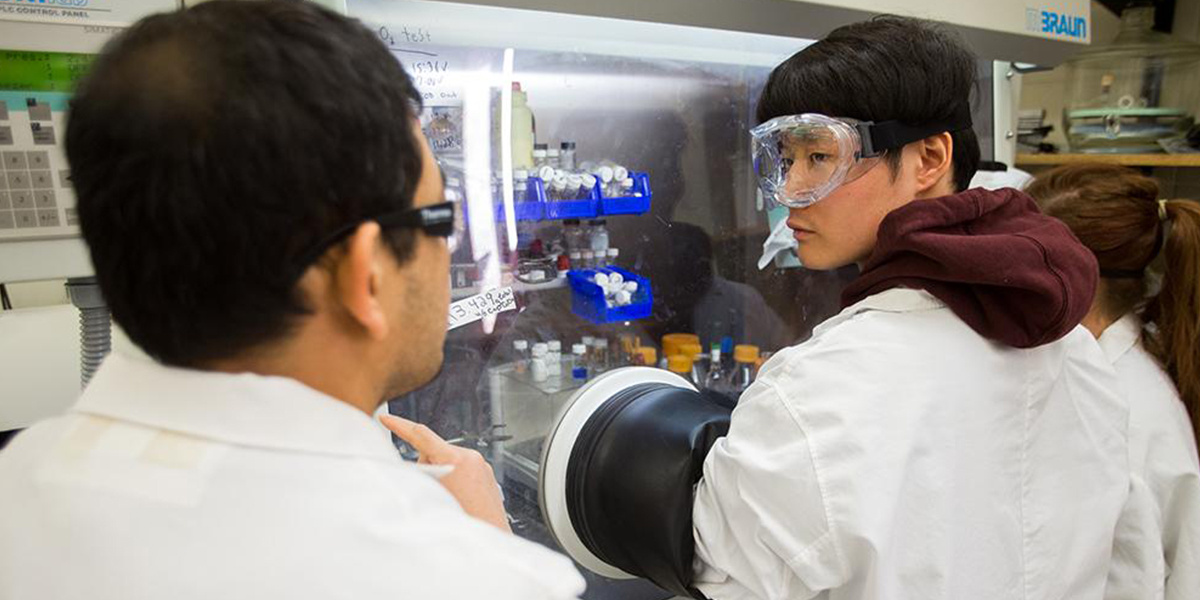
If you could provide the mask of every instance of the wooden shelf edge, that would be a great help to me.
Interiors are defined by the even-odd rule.
[[[1113,154],[1109,155],[1099,154],[1040,154],[1018,153],[1016,159],[1016,166],[1051,166],[1095,162],[1136,167],[1191,167],[1200,168],[1200,154]]]

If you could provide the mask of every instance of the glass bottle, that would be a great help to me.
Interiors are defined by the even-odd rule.
[[[754,379],[756,366],[759,359],[759,347],[752,345],[736,345],[734,351],[735,369],[732,382],[732,389],[739,394],[749,387]]]

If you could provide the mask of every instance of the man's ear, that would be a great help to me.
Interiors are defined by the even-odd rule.
[[[334,300],[339,303],[349,317],[363,327],[367,335],[374,339],[381,339],[387,336],[390,326],[386,311],[381,301],[381,292],[386,271],[384,262],[386,249],[382,247],[381,228],[376,222],[365,222],[357,228],[345,243],[345,250],[338,258],[333,268]]]
[[[916,143],[918,152],[917,171],[917,184],[918,196],[925,195],[936,187],[945,179],[950,179],[950,190],[954,191],[953,178],[953,140],[951,135],[948,131],[926,138]]]

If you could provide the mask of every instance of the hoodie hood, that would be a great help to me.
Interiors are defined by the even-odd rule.
[[[1047,344],[1064,336],[1079,324],[1091,306],[1098,280],[1098,262],[1061,221],[1042,214],[1031,197],[1013,188],[994,190],[974,189],[946,197],[914,201],[888,214],[880,224],[876,245],[857,278],[841,294],[843,308],[879,292],[899,287],[925,290],[943,302],[960,318],[981,336],[1019,349]]]

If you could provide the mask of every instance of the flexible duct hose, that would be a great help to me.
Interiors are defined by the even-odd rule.
[[[111,349],[111,321],[110,314],[94,278],[69,279],[66,286],[73,304],[80,310],[81,388],[85,387]]]

